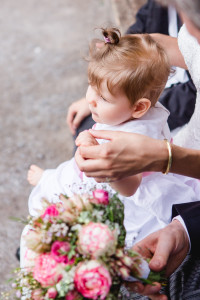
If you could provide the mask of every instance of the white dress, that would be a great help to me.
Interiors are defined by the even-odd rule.
[[[185,25],[183,25],[179,32],[178,41],[179,47],[189,71],[197,91],[196,103],[194,112],[188,124],[184,126],[174,138],[174,143],[178,145],[183,147],[196,149],[200,149],[200,46],[195,38],[189,34]]]
[[[198,180],[182,176],[171,174],[165,175],[161,173],[152,173],[144,175],[140,186],[134,195],[129,197],[120,196],[121,201],[123,201],[125,209],[125,219],[124,224],[127,232],[126,241],[127,246],[130,247],[136,242],[142,239],[149,234],[163,227],[170,222],[171,216],[172,204],[200,200],[200,184]],[[78,168],[75,162],[74,157],[71,160],[59,165],[57,169],[50,170],[46,170],[37,186],[33,190],[29,198],[29,210],[31,215],[37,215],[37,209],[41,207],[41,199],[44,197],[53,202],[57,202],[59,193],[64,193],[70,196],[74,188],[83,186],[88,190],[96,185],[98,188],[106,185],[108,190],[113,191],[108,184],[97,184],[93,178],[86,177]],[[96,124],[95,129],[122,131],[140,133],[158,139],[162,139],[166,138],[170,141],[170,132],[167,124],[167,120],[169,113],[159,102],[154,106],[141,119],[133,120],[117,126],[112,126],[101,124]],[[100,143],[108,141],[97,140]]]

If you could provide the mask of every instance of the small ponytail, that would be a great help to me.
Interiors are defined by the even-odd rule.
[[[121,37],[121,33],[119,29],[115,28],[100,28],[102,29],[102,33],[104,38],[105,44],[110,44],[117,45],[119,42]]]

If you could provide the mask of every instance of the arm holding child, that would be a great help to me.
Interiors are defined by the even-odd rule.
[[[133,195],[136,191],[139,186],[142,179],[142,174],[138,174],[136,175],[130,176],[114,182],[110,183],[110,185],[111,187],[122,195],[127,197]],[[75,142],[77,147],[83,146],[87,147],[88,146],[92,146],[99,145],[99,143],[97,141],[91,134],[87,129],[79,134]]]

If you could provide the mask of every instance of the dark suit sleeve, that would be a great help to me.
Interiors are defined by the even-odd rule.
[[[128,34],[141,33],[145,33],[146,31],[146,23],[150,13],[150,1],[149,1],[143,6],[142,6],[136,15],[136,22],[129,27],[126,33]]]
[[[168,10],[167,8],[162,6],[155,1],[151,0],[148,0],[146,4],[140,8],[140,9],[136,15],[136,22],[128,28],[127,33],[126,31],[127,34],[142,33],[159,33],[168,34]]]
[[[196,100],[196,89],[193,83],[192,79],[191,79],[185,83],[180,83],[168,89],[165,89],[161,95],[159,101],[170,111],[170,115],[168,119],[168,123],[171,131],[177,127],[182,126],[187,123],[188,123],[194,111]]]
[[[181,204],[177,204],[173,205],[172,210],[172,217],[174,217],[178,215],[180,215],[184,221],[188,231],[190,237],[191,245],[191,253],[195,255],[200,256],[200,201],[196,201],[198,202],[193,202]]]

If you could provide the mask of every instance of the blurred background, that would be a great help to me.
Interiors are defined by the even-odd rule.
[[[27,201],[31,188],[26,180],[27,170],[32,163],[37,164],[43,168],[54,168],[60,163],[72,157],[73,139],[66,124],[66,116],[69,105],[74,101],[85,95],[87,84],[87,64],[83,58],[87,51],[89,42],[95,35],[94,28],[109,25],[118,26],[123,33],[134,21],[135,13],[146,0],[41,0],[0,0],[0,118],[0,291],[6,291],[6,282],[11,276],[11,271],[20,265],[14,254],[20,243],[20,235],[23,228],[22,224],[11,221],[10,217],[26,217],[28,213],[28,206]]]

